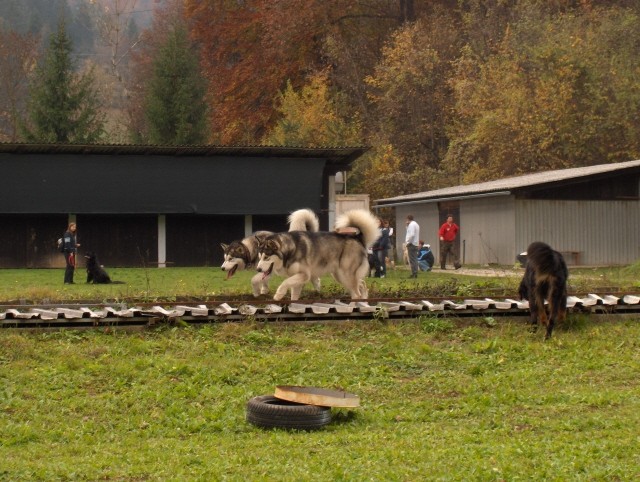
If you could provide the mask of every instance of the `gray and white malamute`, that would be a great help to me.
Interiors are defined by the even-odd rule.
[[[341,215],[336,221],[336,232],[314,232],[294,231],[269,235],[260,241],[258,249],[260,253],[256,270],[268,276],[274,273],[287,277],[277,289],[273,300],[281,300],[290,288],[292,300],[298,300],[304,283],[329,273],[347,289],[352,299],[367,299],[368,291],[364,279],[369,271],[367,248],[373,245],[379,235],[378,227],[380,221],[367,210],[352,210]],[[357,232],[345,233],[338,232],[347,228],[356,228]]]
[[[224,253],[224,261],[221,267],[222,270],[227,272],[227,279],[231,278],[238,269],[242,270],[254,268],[258,260],[258,243],[274,233],[267,231],[258,231],[241,240],[235,240],[228,244],[220,243]],[[319,229],[319,221],[314,212],[309,209],[301,209],[293,212],[288,216],[289,231],[304,231],[317,232]],[[253,294],[256,298],[261,294],[267,294],[269,290],[268,284],[270,276],[263,273],[258,273],[251,279]],[[313,280],[314,287],[319,291],[320,287],[318,278]]]

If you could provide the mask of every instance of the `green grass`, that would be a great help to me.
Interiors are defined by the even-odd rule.
[[[198,328],[169,328],[138,332],[65,331],[36,333],[8,330],[0,332],[0,480],[380,480],[636,480],[640,475],[640,396],[640,323],[636,320],[580,320],[557,330],[549,343],[529,333],[523,321],[477,322],[427,319],[388,324],[369,321],[336,325],[219,324]],[[320,432],[302,432],[259,429],[245,422],[245,404],[250,397],[272,393],[277,384],[308,385],[343,389],[361,396],[361,408],[334,410],[334,421]]]
[[[0,269],[0,302],[15,303],[42,303],[90,300],[98,302],[127,301],[162,301],[242,298],[251,299],[250,278],[256,273],[248,271],[238,272],[231,280],[225,280],[225,274],[218,268],[166,268],[162,269],[120,268],[108,269],[112,280],[124,281],[124,284],[102,285],[86,285],[84,269],[76,269],[75,285],[63,285],[63,269]],[[503,267],[490,268],[485,277],[471,276],[456,271],[420,273],[418,280],[407,279],[408,272],[406,267],[398,267],[397,271],[389,269],[386,279],[367,278],[371,297],[478,296],[515,296],[523,270],[516,270]],[[603,288],[620,287],[630,292],[640,289],[639,273],[640,263],[628,267],[571,269],[570,290],[583,293]],[[330,298],[347,298],[345,291],[329,277],[323,277],[323,297]],[[271,282],[272,293],[282,279],[276,276]],[[316,297],[308,284],[302,296]]]
[[[138,331],[98,330],[46,332],[0,329],[0,480],[158,480],[324,480],[329,481],[498,480],[637,480],[640,476],[640,325],[638,316],[615,319],[574,314],[544,343],[542,333],[530,334],[524,320],[431,318],[389,323],[381,320],[326,324],[228,323],[191,327],[170,326]],[[62,285],[62,270],[0,270],[0,301],[127,300],[221,299],[248,296],[249,272],[224,282],[220,269],[110,269],[111,278],[126,281],[125,285]],[[343,389],[361,396],[361,408],[334,410],[334,422],[318,432],[302,432],[259,429],[245,422],[245,404],[251,397],[272,393],[278,384]],[[468,296],[514,291],[520,277],[473,277],[454,272],[421,274],[418,281],[406,279],[407,270],[396,270],[383,280],[368,280],[374,295]],[[572,286],[593,290],[603,285],[631,289],[638,287],[636,267],[572,270]],[[324,278],[326,296],[343,296],[341,288]]]

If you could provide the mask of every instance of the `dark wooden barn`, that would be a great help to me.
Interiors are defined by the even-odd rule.
[[[0,228],[4,238],[3,248],[0,252],[0,268],[21,268],[60,267],[65,263],[55,248],[55,241],[71,221],[77,222],[81,250],[97,252],[102,262],[111,266],[214,266],[222,263],[220,243],[243,237],[256,229],[285,230],[288,213],[299,208],[310,208],[320,216],[322,230],[332,225],[335,211],[335,174],[348,168],[367,148],[316,148],[191,146],[180,147],[117,145],[0,144],[0,169],[3,179],[0,195]]]

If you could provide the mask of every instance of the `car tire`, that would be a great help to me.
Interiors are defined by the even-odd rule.
[[[246,413],[246,418],[248,422],[254,425],[265,428],[280,428],[304,430],[313,430],[321,428],[331,422],[331,412],[330,407],[323,407],[291,402],[277,398],[271,395],[265,395],[252,398],[247,402]]]

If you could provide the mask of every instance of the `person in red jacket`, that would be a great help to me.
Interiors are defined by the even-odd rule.
[[[440,261],[441,269],[445,270],[447,258],[450,257],[456,270],[462,267],[461,266],[454,249],[454,242],[458,233],[460,228],[453,221],[453,216],[449,215],[447,218],[446,222],[442,224],[439,230],[440,248]]]

